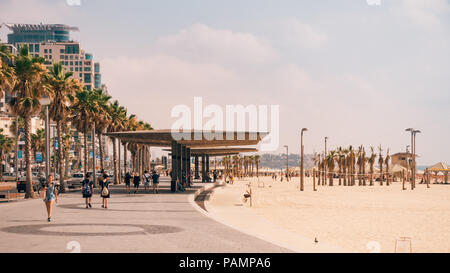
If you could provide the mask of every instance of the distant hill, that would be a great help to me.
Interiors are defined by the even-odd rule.
[[[271,158],[272,160],[272,168],[275,169],[285,169],[286,167],[286,154],[281,154],[277,155],[271,154],[262,154],[260,160],[260,166],[270,168],[271,166]],[[298,154],[289,154],[289,167],[296,167],[300,166],[300,155]],[[314,165],[313,160],[313,155],[309,154],[305,154],[304,157],[304,168],[306,169],[310,168]]]

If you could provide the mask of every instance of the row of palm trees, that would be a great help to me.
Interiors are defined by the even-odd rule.
[[[366,153],[365,148],[361,145],[355,150],[351,145],[347,148],[340,147],[335,150],[330,151],[325,157],[319,154],[315,154],[313,158],[318,171],[317,175],[319,179],[318,181],[318,185],[326,185],[333,186],[333,179],[336,174],[338,177],[339,185],[348,186],[354,186],[358,180],[358,186],[367,186],[367,178],[370,186],[374,185],[374,165],[378,162],[380,178],[380,185],[383,185],[384,179],[386,179],[386,185],[390,185],[389,165],[390,161],[389,148],[385,155],[382,154],[383,151],[381,145],[378,149],[378,155],[372,146],[371,149],[370,156]],[[369,165],[369,171],[366,170],[366,165]],[[335,170],[337,165],[338,169],[337,174]],[[385,167],[385,172],[383,172],[383,167]]]
[[[249,176],[251,177],[255,175],[258,176],[259,171],[260,155],[246,156],[236,155],[234,156],[224,156],[219,163],[224,167],[226,174],[231,174],[234,176],[238,176],[240,177],[245,176]]]
[[[10,92],[12,97],[9,103],[12,111],[23,123],[25,139],[25,157],[27,183],[25,198],[33,198],[31,165],[32,161],[32,150],[44,152],[43,136],[46,132],[38,129],[35,134],[31,134],[31,124],[32,118],[42,114],[42,106],[40,100],[44,97],[49,97],[51,101],[49,108],[49,116],[56,124],[57,142],[59,147],[56,156],[60,180],[61,193],[65,191],[65,177],[67,170],[70,148],[73,144],[73,129],[83,134],[84,164],[84,173],[88,173],[88,148],[87,137],[90,132],[94,131],[99,141],[100,168],[104,170],[104,149],[103,136],[104,132],[113,132],[123,130],[152,130],[150,124],[138,120],[135,115],[127,115],[127,109],[120,105],[117,100],[111,102],[111,96],[107,95],[102,89],[89,90],[83,87],[80,82],[72,77],[72,72],[66,72],[60,63],[54,63],[47,71],[43,58],[30,55],[27,45],[23,45],[19,49],[17,56],[10,54],[4,46],[0,47],[0,97],[4,97],[4,92]],[[126,162],[127,150],[131,152],[133,160],[133,166],[144,161],[144,156],[149,156],[149,148],[129,143],[124,143],[124,162]],[[117,141],[113,139],[114,182],[118,183],[117,158]],[[0,152],[9,150],[1,144],[2,139],[0,133]],[[20,122],[14,125],[15,129],[20,126]]]

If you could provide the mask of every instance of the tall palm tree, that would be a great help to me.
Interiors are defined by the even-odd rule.
[[[329,186],[333,186],[333,180],[335,164],[336,156],[336,152],[334,151],[330,151],[326,158],[326,161],[327,167],[329,171],[330,172],[328,178],[329,176]]]
[[[366,165],[368,158],[366,157],[366,153],[364,147],[363,147],[362,151],[361,160],[362,176],[362,185],[365,186],[366,186]]]
[[[388,147],[386,154],[385,160],[384,162],[386,166],[386,174],[387,172],[386,181],[386,185],[388,186],[390,185],[389,174],[389,162],[390,160],[389,149]]]
[[[13,138],[9,137],[4,134],[3,135],[3,130],[4,129],[0,128],[0,160],[2,160],[4,155],[12,151],[14,145],[14,141]],[[0,170],[0,181],[3,180],[3,174],[4,170]]]
[[[342,176],[344,161],[345,155],[344,157],[343,149],[342,147],[338,147],[337,152],[337,159],[336,159],[338,164],[339,172],[338,179],[339,177],[339,186],[342,185]]]
[[[107,132],[115,132],[119,131],[123,129],[125,124],[124,122],[127,118],[127,113],[126,109],[122,106],[121,107],[116,99],[114,102],[109,104],[108,111],[110,119],[110,122],[107,128]],[[117,162],[118,162],[117,157],[117,142],[115,138],[112,138],[113,146],[113,159],[114,179],[114,183],[117,184],[119,183],[118,169]]]
[[[95,100],[95,106],[96,110],[93,114],[95,125],[95,131],[99,140],[100,169],[104,169],[104,155],[103,134],[108,127],[111,118],[110,117],[108,109],[108,103],[112,96],[107,95],[102,89],[94,89],[93,92]]]
[[[44,59],[39,57],[32,57],[29,53],[27,45],[24,45],[19,48],[19,53],[12,66],[15,75],[15,79],[12,88],[12,98],[9,103],[14,114],[15,114],[21,117],[25,120],[25,150],[26,172],[26,191],[25,198],[34,198],[34,192],[32,186],[31,157],[31,119],[39,113],[41,109],[40,100],[47,92],[43,80],[44,74],[47,72],[45,66],[43,65]]]
[[[370,168],[370,180],[369,185],[372,186],[373,186],[373,182],[374,166],[376,158],[376,153],[375,155],[374,149],[375,148],[371,147],[371,155],[368,159],[368,161]]]
[[[45,129],[37,129],[35,133],[31,135],[31,146],[34,153],[39,152],[43,153],[45,157]]]
[[[348,185],[352,187],[355,183],[355,152],[351,144],[348,149],[347,165],[349,177]]]
[[[88,90],[85,87],[84,89],[76,92],[76,101],[71,108],[71,118],[73,126],[79,131],[83,133],[84,147],[84,174],[86,175],[88,171],[88,151],[87,136],[89,132],[92,128],[93,118],[93,113],[95,110],[95,99],[92,91]]]
[[[259,174],[259,169],[260,157],[262,156],[258,155],[255,155],[254,157],[256,168],[256,175],[258,178]]]
[[[343,177],[343,185],[346,186],[347,186],[347,168],[348,164],[347,163],[348,157],[348,153],[349,153],[348,149],[343,149],[342,152],[342,159]]]
[[[52,99],[49,109],[49,115],[52,120],[56,122],[57,139],[58,147],[57,153],[59,174],[60,178],[60,192],[65,192],[66,185],[64,179],[64,160],[62,142],[63,141],[62,130],[63,123],[67,121],[70,111],[70,106],[74,103],[76,92],[81,90],[81,86],[77,79],[72,79],[73,72],[65,72],[61,63],[54,63],[52,67],[50,67],[49,71],[45,78],[47,83],[48,89]]]
[[[383,164],[384,160],[382,154],[382,148],[380,144],[379,149],[379,159],[378,161],[380,169],[380,184],[382,187],[383,183]]]

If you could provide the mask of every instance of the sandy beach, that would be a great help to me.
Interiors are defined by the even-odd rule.
[[[257,178],[247,178],[232,185],[228,184],[224,187],[215,191],[208,203],[208,207],[212,214],[229,224],[250,234],[286,244],[295,244],[299,251],[311,252],[394,252],[396,240],[402,237],[411,237],[412,252],[450,252],[450,185],[431,184],[431,188],[427,189],[426,185],[418,184],[415,190],[411,191],[407,183],[407,190],[402,190],[401,183],[394,183],[390,186],[380,185],[369,187],[318,186],[318,191],[312,192],[312,178],[305,178],[305,192],[298,191],[299,178],[294,178],[289,182],[272,181],[271,177],[259,177],[259,184]],[[241,201],[246,186],[251,181],[253,195],[252,206]],[[409,244],[399,242],[398,249],[409,250]],[[314,245],[327,246],[314,251]],[[253,224],[257,221],[262,221],[267,224]],[[316,237],[319,243],[313,243]]]

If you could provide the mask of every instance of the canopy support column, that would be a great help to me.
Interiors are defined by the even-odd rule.
[[[177,165],[178,159],[177,161],[178,149],[178,143],[177,145],[176,141],[172,141],[172,145],[171,143],[172,149],[172,166],[171,185],[171,192],[176,192],[176,184],[177,172],[178,168]]]
[[[205,182],[206,180],[206,169],[205,171],[206,163],[206,158],[205,154],[202,154],[202,171],[201,169],[202,175],[202,182]]]
[[[199,179],[200,178],[199,173],[199,156],[197,155],[195,155],[195,179]]]

